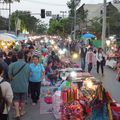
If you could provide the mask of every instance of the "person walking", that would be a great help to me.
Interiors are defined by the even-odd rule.
[[[17,62],[15,62],[9,65],[9,77],[11,81],[11,84],[14,95],[14,100],[13,98],[15,109],[15,118],[16,120],[20,120],[20,117],[24,115],[25,113],[25,104],[27,97],[28,87],[29,71],[29,65],[25,62],[23,58],[24,56],[23,52],[21,51],[17,53],[17,60],[18,58]]]
[[[89,50],[86,55],[86,62],[88,66],[88,72],[90,73],[92,69],[96,62],[95,54],[94,54],[92,46],[90,49],[89,47]]]
[[[11,86],[9,82],[8,82],[2,77],[4,72],[4,69],[2,65],[0,65],[0,120],[8,120],[8,113],[10,109],[10,107],[12,103],[13,98],[13,94]],[[6,102],[3,102],[4,101]]]
[[[104,72],[105,58],[105,54],[103,53],[103,49],[101,48],[99,48],[96,54],[97,66],[97,72],[99,75],[99,69],[100,65],[101,67],[102,76],[104,76]]]
[[[86,57],[87,49],[84,43],[83,46],[81,46],[79,53],[80,53],[81,65],[82,70],[85,71],[85,67],[86,61],[85,63]]]
[[[30,90],[31,93],[32,105],[36,105],[39,99],[40,93],[41,84],[42,78],[43,77],[45,76],[45,70],[42,64],[39,63],[39,57],[36,55],[34,55],[33,58],[33,64],[32,62],[29,66],[30,70],[29,82]]]
[[[2,65],[4,69],[3,77],[7,80],[8,80],[8,66],[6,62],[4,61],[3,56],[4,58],[3,52],[0,52],[0,65]]]

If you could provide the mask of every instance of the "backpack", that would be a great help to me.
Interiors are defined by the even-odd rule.
[[[0,114],[4,114],[3,113],[5,107],[6,101],[4,97],[3,96],[1,87],[0,85]],[[2,84],[4,81],[3,79],[0,83],[1,86],[1,82]]]

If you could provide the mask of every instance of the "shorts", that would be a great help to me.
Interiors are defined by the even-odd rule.
[[[16,102],[25,102],[27,99],[27,93],[14,93],[14,97],[13,101]]]

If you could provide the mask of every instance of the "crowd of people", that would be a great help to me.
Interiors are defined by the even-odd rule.
[[[16,120],[20,120],[20,117],[24,115],[26,113],[25,108],[25,103],[27,99],[28,95],[30,95],[32,102],[33,106],[37,104],[39,100],[40,94],[41,83],[44,79],[47,81],[49,81],[51,86],[53,86],[60,80],[60,76],[58,70],[63,68],[70,67],[74,67],[70,63],[68,64],[64,62],[61,61],[56,52],[51,50],[45,45],[43,45],[39,51],[36,50],[36,46],[32,44],[33,45],[22,45],[20,50],[18,51],[14,50],[10,51],[6,55],[2,50],[0,53],[0,87],[2,92],[0,92],[0,99],[1,101],[3,95],[5,99],[5,108],[4,106],[2,110],[0,110],[0,120],[7,120],[10,107],[12,105],[14,106],[15,114],[15,118]],[[105,61],[106,57],[101,47],[98,50],[94,49],[91,45],[88,49],[85,44],[80,45],[78,41],[77,45],[76,50],[74,48],[74,44],[69,45],[61,43],[57,43],[59,47],[63,48],[63,46],[71,52],[75,51],[79,53],[80,55],[81,67],[84,72],[87,65],[88,70],[86,70],[90,73],[92,69],[96,64],[97,68],[96,72],[99,74],[99,67],[101,67],[101,72],[103,77],[104,75],[104,69]],[[12,103],[13,100],[13,105]]]
[[[14,50],[10,51],[9,50],[7,54],[2,51],[0,53],[0,83],[1,89],[0,96],[0,100],[2,100],[4,97],[4,104],[0,104],[0,114],[0,120],[7,120],[10,106],[13,105],[14,107],[15,112],[15,116],[14,116],[16,120],[20,120],[20,117],[24,115],[26,113],[25,108],[25,103],[27,99],[28,95],[30,95],[32,102],[32,104],[33,106],[37,104],[39,100],[40,94],[41,82],[44,78],[45,79],[49,82],[51,86],[54,86],[57,81],[60,80],[59,76],[59,72],[56,70],[59,68],[66,68],[68,65],[60,60],[57,54],[53,51],[48,51],[46,45],[43,45],[41,49],[41,51],[36,51],[36,47],[33,43],[32,45],[22,45],[20,50],[18,51]],[[0,101],[0,103],[2,103],[2,101]]]

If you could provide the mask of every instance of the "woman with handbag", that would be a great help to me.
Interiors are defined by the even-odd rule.
[[[105,60],[105,55],[102,48],[99,48],[96,54],[97,66],[97,72],[99,75],[99,69],[100,65],[101,67],[102,76],[104,76],[104,72]]]

